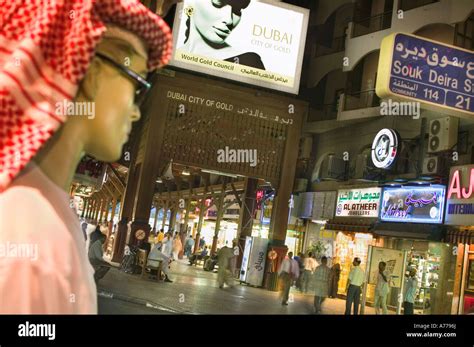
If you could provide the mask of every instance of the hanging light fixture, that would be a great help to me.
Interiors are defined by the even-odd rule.
[[[190,176],[190,172],[187,167],[182,171],[182,175],[185,176]]]

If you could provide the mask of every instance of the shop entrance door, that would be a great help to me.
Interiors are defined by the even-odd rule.
[[[369,251],[367,261],[365,285],[363,291],[361,313],[364,313],[369,291],[373,302],[376,303],[375,290],[377,285],[379,273],[379,265],[382,261],[386,265],[384,273],[388,281],[388,285],[389,291],[396,290],[398,299],[397,302],[396,313],[401,314],[402,298],[402,294],[404,291],[404,277],[407,261],[407,256],[408,252],[405,250],[400,250],[371,246],[369,246]],[[385,293],[385,302],[389,305],[388,299],[389,293]]]

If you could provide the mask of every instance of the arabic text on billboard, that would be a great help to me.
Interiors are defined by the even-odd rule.
[[[398,222],[427,223],[440,224],[443,220],[445,193],[445,186],[434,186],[421,187],[385,188],[382,195],[382,204],[379,218],[383,221]]]

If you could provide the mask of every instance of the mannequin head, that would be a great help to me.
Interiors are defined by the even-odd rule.
[[[96,55],[91,64],[81,84],[75,102],[90,102],[95,104],[95,115],[91,118],[75,116],[68,118],[63,127],[74,127],[81,131],[81,136],[83,144],[83,150],[87,153],[102,161],[114,161],[120,158],[122,147],[125,143],[131,130],[132,124],[140,118],[140,112],[138,107],[135,103],[135,93],[139,84],[106,60],[101,58]],[[143,47],[138,47],[122,38],[112,37],[107,37],[97,46],[97,51],[145,78],[147,73],[147,55],[142,42],[136,37]]]

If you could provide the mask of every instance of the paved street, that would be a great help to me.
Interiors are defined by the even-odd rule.
[[[217,282],[217,273],[203,271],[201,267],[192,267],[183,262],[179,262],[172,265],[171,279],[175,282],[171,283],[157,282],[146,278],[141,279],[139,275],[132,275],[113,269],[101,280],[98,287],[99,295],[99,312],[103,314],[171,314],[313,314],[313,296],[309,294],[302,294],[292,288],[292,299],[288,306],[282,306],[277,293],[262,289],[237,284],[232,288],[219,289]],[[323,314],[343,314],[345,301],[338,299],[327,299],[323,304]],[[373,308],[367,307],[366,314],[374,314]]]

